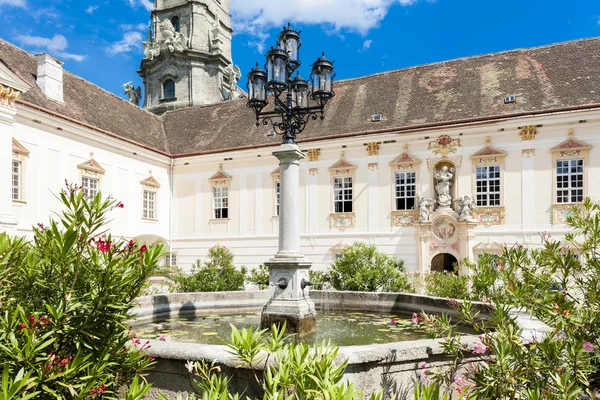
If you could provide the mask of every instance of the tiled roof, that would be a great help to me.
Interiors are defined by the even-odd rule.
[[[50,111],[59,114],[150,148],[164,152],[168,152],[167,142],[162,119],[83,79],[65,70],[63,74],[64,94],[64,104],[59,103],[48,99],[36,84],[37,64],[35,56],[5,41],[0,38],[0,60],[32,86],[25,94],[22,99],[26,102]]]
[[[393,71],[337,82],[335,86],[336,96],[327,104],[325,120],[310,121],[305,131],[297,136],[301,140],[387,129],[408,129],[412,127],[456,121],[533,113],[600,103],[600,38],[591,38],[539,47],[465,58]],[[279,143],[280,137],[266,135],[270,126],[255,126],[253,112],[246,107],[244,99],[210,106],[183,109],[166,113],[164,117],[171,150],[175,155]],[[504,97],[516,95],[516,102],[504,105]],[[382,114],[382,121],[372,122],[373,114]]]
[[[324,121],[310,121],[305,131],[297,136],[300,141],[387,130],[402,130],[470,120],[482,120],[600,104],[600,38],[591,38],[539,47],[471,57],[392,71],[336,82],[336,95],[327,106]],[[27,102],[85,123],[154,149],[176,155],[200,153],[278,144],[281,138],[266,135],[271,127],[262,125],[256,128],[252,110],[248,109],[243,99],[200,107],[193,107],[167,112],[161,119],[82,79],[65,71],[65,105],[48,100],[35,84],[36,57],[0,39],[0,59],[34,87],[23,98]],[[504,97],[516,95],[516,102],[504,105]],[[380,122],[371,122],[374,114],[382,115]]]

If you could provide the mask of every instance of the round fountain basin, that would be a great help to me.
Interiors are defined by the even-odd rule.
[[[168,327],[169,323],[196,319],[206,321],[211,315],[221,322],[226,314],[232,317],[237,328],[244,327],[237,319],[246,319],[248,314],[258,316],[268,299],[268,291],[243,292],[187,293],[147,296],[138,299],[139,305],[134,311],[138,318],[132,323],[134,327],[147,326],[149,336],[166,336],[166,341],[150,339],[151,348],[145,352],[157,359],[157,364],[147,377],[153,386],[149,399],[157,398],[157,393],[164,393],[169,398],[176,399],[178,392],[194,392],[190,374],[185,367],[186,361],[206,361],[219,366],[224,373],[231,376],[231,389],[240,392],[246,390],[245,395],[262,397],[261,388],[257,387],[252,371],[232,355],[223,344],[186,343],[183,334],[161,335],[155,329]],[[348,361],[345,378],[364,391],[367,396],[383,387],[388,393],[409,390],[423,372],[423,362],[428,368],[451,365],[455,360],[445,355],[439,339],[410,338],[406,335],[407,340],[379,342],[368,333],[363,331],[361,345],[340,345],[337,360],[341,362]],[[455,311],[448,306],[447,299],[403,293],[377,293],[322,291],[311,291],[311,297],[317,309],[317,321],[327,320],[328,316],[343,317],[357,316],[354,327],[345,327],[344,330],[359,330],[358,320],[372,314],[379,326],[373,324],[376,330],[383,329],[390,331],[391,320],[394,316],[409,318],[413,312],[455,315]],[[229,338],[229,324],[221,324],[221,334],[212,328],[204,327],[214,334],[201,336]],[[468,347],[479,341],[477,336],[465,335],[461,340]],[[481,318],[485,317],[488,310],[486,304],[481,303],[473,305],[479,308]],[[462,360],[463,364],[478,361],[478,355],[468,355]],[[173,334],[184,330],[174,326]],[[390,332],[379,332],[385,336]]]

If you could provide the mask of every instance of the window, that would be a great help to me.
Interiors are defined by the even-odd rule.
[[[275,184],[275,194],[276,212],[276,216],[279,216],[280,214],[280,181],[276,181]]]
[[[98,194],[99,180],[95,178],[84,176],[82,178],[82,188],[84,195],[91,199],[92,199]]]
[[[180,19],[178,16],[174,16],[171,18],[171,22],[176,32],[180,32]]]
[[[177,266],[177,255],[174,253],[170,253],[172,254],[166,254],[164,257],[164,266],[171,267]]]
[[[352,177],[335,177],[334,180],[334,212],[339,213],[352,212],[353,210]]]
[[[557,203],[578,203],[583,202],[584,196],[584,164],[583,159],[574,159],[572,160],[558,160],[557,163],[556,175],[557,193]]]
[[[395,175],[395,204],[396,210],[409,210],[414,209],[416,196],[416,172],[397,172]]]
[[[492,166],[476,166],[476,197],[477,206],[500,206],[500,165],[496,165]]]
[[[167,99],[176,97],[175,96],[175,82],[171,79],[169,79],[163,82],[163,98]]]
[[[22,162],[19,160],[12,160],[12,200],[22,200]]]
[[[225,219],[229,218],[228,213],[228,187],[213,187],[214,203],[214,211],[215,219]]]
[[[156,192],[149,190],[143,190],[143,218],[148,219],[156,219]]]

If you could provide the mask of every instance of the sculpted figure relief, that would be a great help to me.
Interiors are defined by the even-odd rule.
[[[188,48],[188,41],[185,37],[181,32],[177,32],[169,19],[164,19],[159,25],[159,29],[161,33],[161,39],[163,44],[168,48],[170,52],[179,51],[177,52],[182,52]]]
[[[473,221],[474,219],[472,213],[472,211],[475,206],[475,202],[473,196],[467,196],[469,195],[459,198],[459,216],[458,221]]]
[[[418,199],[419,221],[428,221],[433,206],[436,202],[435,200],[428,198],[420,198]]]
[[[128,97],[130,102],[137,106],[139,106],[141,98],[141,87],[137,86],[139,87],[136,88],[133,86],[131,81],[127,83],[123,84],[124,92]]]
[[[239,66],[235,66],[232,64],[225,69],[224,76],[225,80],[221,79],[221,88],[223,99],[225,100],[234,98],[237,91],[237,83],[241,78],[242,75]]]
[[[454,175],[455,169],[453,168],[448,168],[447,166],[443,166],[442,169],[436,172],[435,176],[437,183],[435,188],[438,194],[438,204],[443,207],[448,207],[451,205],[452,199],[450,192],[451,185],[453,184],[452,180]]]

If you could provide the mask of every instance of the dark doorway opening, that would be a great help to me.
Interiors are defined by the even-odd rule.
[[[442,253],[437,255],[432,259],[431,266],[431,271],[434,272],[444,272],[442,271],[454,272],[454,266],[458,263],[457,259],[453,255],[446,253]]]

